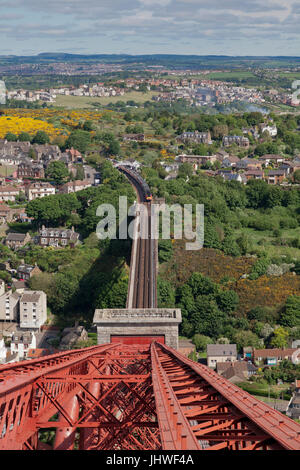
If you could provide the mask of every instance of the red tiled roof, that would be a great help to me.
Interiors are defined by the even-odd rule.
[[[50,354],[50,350],[48,349],[43,349],[40,348],[36,349],[29,349],[28,354],[27,352],[27,357],[32,359],[34,358],[38,358],[44,356],[46,356]]]
[[[253,354],[254,358],[263,357],[261,358],[274,357],[279,357],[292,356],[293,352],[298,348],[283,349],[279,349],[273,348],[275,349],[254,349],[254,350]]]

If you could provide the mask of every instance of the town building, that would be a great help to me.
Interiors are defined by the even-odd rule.
[[[31,237],[29,233],[21,233],[9,232],[6,237],[5,241],[5,245],[14,250],[16,250],[24,246],[31,241]]]
[[[41,198],[47,196],[56,194],[55,193],[55,188],[51,184],[44,182],[35,182],[26,186],[25,191],[27,197],[29,201],[33,200],[37,198]]]
[[[37,359],[50,355],[51,355],[51,353],[50,349],[44,348],[35,348],[31,349],[28,349],[26,360]]]
[[[46,294],[42,291],[24,291],[20,298],[20,328],[29,329],[39,329],[46,322],[47,318],[47,298]]]
[[[247,179],[258,179],[263,180],[264,178],[264,171],[262,170],[256,169],[252,169],[254,170],[247,170],[244,174]]]
[[[238,145],[239,147],[248,148],[249,148],[250,144],[250,142],[248,138],[243,136],[224,136],[222,142],[224,147],[228,147],[234,144]]]
[[[240,160],[240,158],[236,156],[232,155],[229,155],[225,157],[222,162],[221,167],[224,168],[236,167],[236,165]]]
[[[15,202],[17,196],[19,196],[21,189],[20,187],[16,187],[8,185],[3,185],[5,186],[0,186],[0,201],[10,201]]]
[[[20,179],[30,178],[35,179],[43,178],[45,177],[44,166],[40,163],[28,161],[24,161],[24,162],[19,163],[17,170],[17,177]]]
[[[236,181],[242,184],[246,184],[247,183],[247,179],[245,175],[246,174],[233,173],[235,172],[223,170],[224,171],[220,170],[217,173],[217,175],[221,176],[225,181]]]
[[[277,126],[275,124],[271,125],[272,124],[268,124],[262,123],[264,124],[260,124],[260,131],[262,135],[265,131],[266,132],[272,137],[276,137],[278,132],[277,130]]]
[[[207,363],[208,367],[216,368],[218,362],[233,362],[237,361],[237,348],[236,344],[208,344],[207,347]]]
[[[9,291],[7,292],[2,292],[0,296],[0,319],[1,321],[10,322],[17,322],[19,318],[19,294],[16,292]]]
[[[232,383],[236,383],[244,381],[249,379],[253,375],[257,372],[257,368],[251,362],[243,361],[238,361],[234,362],[218,362],[216,367],[217,373],[221,375]]]
[[[4,224],[12,221],[14,212],[9,206],[3,203],[0,203],[0,224]]]
[[[256,159],[252,158],[246,158],[243,158],[236,163],[236,169],[241,170],[241,169],[245,170],[262,169],[262,162]]]
[[[70,148],[72,149],[66,149],[65,153],[66,153],[70,161],[74,163],[81,162],[82,162],[82,154],[77,150],[72,147]]]
[[[34,265],[22,264],[18,267],[17,272],[17,277],[18,279],[27,281],[33,276],[41,273],[41,271],[36,264]]]
[[[28,331],[29,332],[14,333],[12,337],[10,348],[11,350],[11,354],[17,354],[18,358],[18,360],[22,360],[26,359],[28,351],[28,350],[36,348],[36,338],[34,332]]]
[[[206,165],[207,163],[212,164],[217,160],[217,159],[216,155],[201,156],[199,155],[187,155],[183,154],[176,157],[176,160],[180,163],[188,163],[192,165],[194,169],[195,170],[196,170],[200,167]]]
[[[277,184],[281,184],[286,178],[286,174],[284,170],[279,170],[270,170],[267,175],[266,177],[268,184],[277,185]]]
[[[293,419],[300,419],[300,380],[295,380],[293,396],[292,397],[287,408],[286,415]]]
[[[177,139],[183,142],[189,142],[200,143],[209,145],[212,144],[211,134],[209,131],[205,132],[200,132],[196,131],[194,132],[190,132],[186,131],[181,134]]]
[[[274,365],[278,365],[281,361],[286,359],[291,361],[293,353],[298,350],[293,348],[285,349],[281,349],[275,348],[273,349],[253,349],[253,359],[255,363],[262,363],[266,364],[270,366]]]
[[[266,154],[262,156],[257,159],[262,162],[265,166],[269,166],[271,163],[273,166],[284,162],[284,157],[280,155],[272,154]]]
[[[87,180],[74,180],[76,181],[71,181],[64,184],[60,187],[59,192],[64,194],[68,194],[76,192],[87,188],[92,186],[90,182]]]
[[[78,243],[79,239],[79,233],[75,232],[73,227],[70,229],[64,228],[58,229],[60,228],[47,228],[43,225],[39,232],[38,238],[38,242],[40,246],[64,247],[68,246],[73,247]]]
[[[279,168],[280,170],[284,170],[287,176],[288,175],[293,175],[294,172],[298,170],[300,170],[300,161],[283,161],[283,162]]]
[[[134,141],[138,142],[141,141],[145,141],[145,135],[141,133],[139,134],[125,134],[123,137],[123,141]]]

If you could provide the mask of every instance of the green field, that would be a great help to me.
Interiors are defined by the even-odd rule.
[[[280,77],[287,78],[292,80],[296,80],[299,79],[300,81],[300,72],[292,72],[282,71],[277,73]]]
[[[291,385],[287,383],[280,385],[269,385],[266,383],[262,384],[260,383],[252,382],[246,381],[248,382],[242,382],[235,384],[239,387],[246,391],[252,395],[256,396],[256,398],[260,397],[271,398],[276,398],[283,397],[283,399],[288,400],[289,396],[288,392]]]
[[[284,256],[289,256],[296,259],[299,259],[299,249],[295,247],[290,246],[280,245],[273,244],[276,238],[275,238],[272,230],[261,231],[250,228],[244,228],[236,231],[235,233],[237,237],[244,233],[248,235],[249,239],[253,245],[253,247],[256,251],[267,252],[269,257]],[[300,227],[294,229],[282,229],[280,236],[283,239],[292,239],[300,237]]]
[[[70,109],[75,108],[79,109],[86,108],[90,108],[95,109],[97,104],[100,106],[106,106],[110,103],[115,103],[121,101],[126,103],[128,101],[134,101],[138,103],[143,103],[147,101],[151,101],[152,97],[158,94],[157,92],[150,92],[144,93],[133,91],[122,96],[100,97],[92,97],[72,96],[58,95],[55,102],[55,106],[64,107]]]
[[[222,80],[230,79],[234,80],[239,79],[256,78],[256,77],[252,72],[248,71],[230,71],[228,72],[214,72],[210,73],[205,76],[207,79]]]
[[[4,176],[7,177],[13,175],[14,171],[16,171],[17,167],[18,166],[10,165],[0,165],[0,176]]]

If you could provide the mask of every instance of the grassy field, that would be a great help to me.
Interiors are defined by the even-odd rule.
[[[213,72],[206,75],[207,80],[208,79],[219,80],[233,79],[233,80],[237,79],[241,79],[254,78],[255,76],[252,72],[246,71],[229,71],[227,72]]]
[[[16,171],[17,167],[12,165],[0,165],[0,176],[6,176],[4,177],[10,176]]]
[[[263,397],[268,398],[270,395],[270,398],[278,398],[282,396],[284,399],[288,399],[289,397],[287,393],[290,387],[290,384],[274,385],[262,384],[260,383],[243,382],[235,384],[252,395],[259,397]]]
[[[151,101],[152,97],[158,94],[157,92],[150,92],[144,93],[133,91],[122,96],[100,97],[91,97],[73,96],[57,95],[55,103],[56,106],[64,107],[70,109],[75,108],[79,109],[86,108],[90,108],[94,109],[96,108],[95,104],[101,106],[105,106],[111,103],[115,103],[119,101],[125,102],[130,101],[134,101],[138,103],[143,103],[147,101]]]
[[[234,233],[238,236],[237,237],[244,233],[248,236],[253,245],[253,249],[260,251],[266,251],[270,257],[275,256],[286,256],[288,255],[296,259],[300,259],[300,254],[299,249],[289,246],[281,246],[273,244],[276,239],[274,236],[273,231],[269,230],[264,231],[260,231],[250,228],[243,228],[242,230],[238,230]],[[283,239],[294,239],[300,237],[300,227],[293,229],[282,229],[280,237]]]
[[[279,76],[293,80],[295,80],[300,79],[300,72],[289,72],[286,71],[282,72],[277,72]]]

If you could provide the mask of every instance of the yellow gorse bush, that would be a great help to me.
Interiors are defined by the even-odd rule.
[[[103,113],[85,110],[73,110],[51,109],[47,108],[41,109],[28,109],[17,108],[13,109],[3,109],[4,114],[0,119],[0,138],[3,138],[7,132],[11,132],[17,135],[21,132],[28,132],[31,136],[39,130],[44,130],[50,137],[54,137],[60,134],[68,134],[72,129],[76,128],[85,121],[100,121],[103,116]]]
[[[33,136],[37,131],[45,131],[50,137],[54,137],[60,134],[60,130],[56,128],[51,124],[45,121],[35,119],[28,117],[6,116],[0,116],[0,138],[4,138],[8,132],[18,135],[22,132],[26,132]]]

